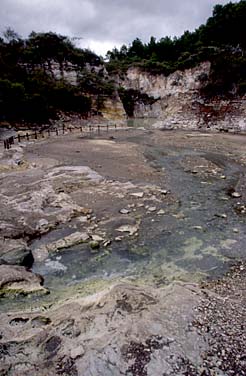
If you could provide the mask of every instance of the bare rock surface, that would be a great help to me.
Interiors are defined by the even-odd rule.
[[[244,326],[245,316],[245,264],[240,264],[221,280],[208,283],[200,289],[198,285],[176,283],[164,288],[140,287],[127,284],[118,285],[86,298],[75,298],[46,312],[26,312],[0,315],[1,335],[1,374],[16,375],[79,375],[84,376],[115,375],[152,376],[161,374],[173,376],[189,375],[193,376],[206,375],[245,375],[245,330]]]
[[[243,262],[223,279],[217,280],[229,267],[230,260],[244,259],[245,189],[245,141],[243,137],[217,134],[210,137],[182,132],[144,131],[140,129],[114,133],[114,141],[102,137],[89,139],[76,135],[25,145],[23,155],[26,165],[0,171],[0,259],[4,258],[0,271],[1,310],[0,319],[0,375],[77,375],[182,376],[245,375],[245,326],[245,267]],[[43,278],[21,266],[7,265],[13,262],[20,264],[30,247],[34,256],[33,272],[40,262],[45,286],[52,286],[50,295],[41,298],[36,296],[48,292],[43,285]],[[209,274],[216,280],[203,285],[195,284],[197,280],[206,279]],[[241,197],[233,197],[229,192],[239,192]],[[7,297],[16,297],[14,306]]]
[[[33,274],[24,267],[19,266],[5,265],[0,265],[0,297],[10,296],[26,295],[35,293],[36,294],[46,294],[48,291],[42,286],[43,282],[43,278],[41,276]]]
[[[24,240],[8,239],[0,238],[0,264],[19,265],[30,267],[32,266],[34,259],[31,251]]]
[[[28,170],[21,173],[14,173],[7,176],[5,174],[0,177],[1,181],[1,185],[0,192],[2,209],[0,219],[1,223],[0,228],[0,233],[6,238],[26,236],[32,236],[36,233],[44,233],[55,227],[60,223],[64,223],[68,221],[73,217],[84,213],[84,208],[75,203],[68,193],[72,190],[79,189],[79,187],[89,181],[97,183],[103,178],[89,168],[82,166],[64,166],[50,169],[47,174],[41,169]],[[49,163],[45,168],[49,169]]]
[[[118,375],[132,372],[133,375],[143,375],[152,374],[147,370],[157,366],[166,371],[172,368],[178,358],[185,356],[189,353],[190,361],[198,363],[200,357],[199,350],[206,347],[204,341],[194,332],[188,330],[188,324],[193,318],[192,309],[198,300],[199,292],[195,286],[175,285],[156,291],[150,288],[141,288],[123,284],[113,287],[96,295],[83,299],[78,299],[55,309],[44,315],[43,324],[38,327],[33,324],[41,317],[40,313],[26,314],[20,316],[12,315],[7,318],[0,317],[1,326],[5,328],[2,334],[2,346],[6,349],[2,353],[3,364],[9,369],[10,375],[17,373],[21,375],[33,372],[37,375],[57,375],[63,373],[67,375]],[[25,349],[23,354],[18,353],[20,348]],[[175,322],[171,319],[175,316]],[[5,340],[12,338],[10,342]]]

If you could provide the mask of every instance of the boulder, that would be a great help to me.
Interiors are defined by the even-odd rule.
[[[37,275],[28,270],[24,267],[20,266],[4,265],[0,265],[0,297],[6,297],[20,295],[24,296],[31,294],[47,294],[49,291],[42,286],[43,282],[43,278],[39,275]]]
[[[2,264],[13,265],[18,265],[22,266],[31,267],[34,261],[32,253],[25,242],[21,240],[9,239],[0,239],[0,265]]]

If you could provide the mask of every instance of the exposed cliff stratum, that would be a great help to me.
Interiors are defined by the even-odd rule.
[[[124,78],[120,83],[126,90],[134,90],[153,98],[150,103],[140,100],[134,100],[134,117],[147,118],[157,118],[156,127],[165,128],[188,128],[192,129],[207,128],[217,129],[226,131],[231,130],[242,131],[246,129],[245,115],[246,113],[246,101],[245,97],[230,99],[224,99],[216,98],[210,99],[204,98],[201,94],[201,89],[205,86],[209,79],[211,68],[210,62],[204,62],[194,68],[181,71],[177,71],[167,76],[161,74],[155,75],[136,67],[129,68]]]

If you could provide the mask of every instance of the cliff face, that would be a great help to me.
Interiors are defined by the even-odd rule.
[[[200,89],[208,82],[211,66],[210,62],[205,62],[194,68],[183,71],[178,71],[166,77],[163,75],[153,75],[150,73],[141,71],[139,68],[130,68],[127,73],[121,84],[126,90],[133,89],[152,97],[155,99],[153,104],[147,104],[142,101],[136,101],[134,107],[134,116],[140,118],[155,118],[159,121],[156,123],[156,127],[174,128],[187,128],[191,129],[204,128],[213,128],[227,131],[231,129],[238,130],[246,130],[246,126],[245,117],[246,113],[245,98],[230,100],[221,100],[205,101],[200,95]]]
[[[103,64],[95,65],[91,65],[87,63],[83,66],[77,65],[72,63],[68,61],[61,63],[54,61],[44,62],[42,65],[36,65],[36,68],[42,69],[48,73],[52,77],[57,80],[64,80],[68,83],[75,86],[79,84],[79,80],[87,73],[94,73],[100,75],[107,75],[107,72]],[[32,70],[32,67],[29,68]]]
[[[131,68],[128,70],[123,84],[125,88],[132,88],[138,90],[156,98],[156,99],[168,97],[172,95],[176,97],[182,94],[182,95],[186,94],[190,95],[197,92],[201,85],[201,79],[205,80],[204,79],[204,74],[208,77],[210,70],[210,62],[206,62],[193,69],[186,70],[182,72],[178,71],[168,76],[160,75],[153,75],[147,72],[143,72],[138,68]]]
[[[116,95],[112,97],[108,97],[104,102],[103,107],[101,111],[103,118],[108,121],[111,122],[117,121],[118,123],[121,122],[125,122],[127,117],[122,103],[120,99],[119,95]]]
[[[211,68],[210,62],[204,62],[196,67],[182,71],[178,71],[168,76],[151,74],[136,67],[129,68],[124,77],[120,79],[116,77],[116,84],[122,87],[126,90],[132,90],[148,96],[152,99],[149,101],[139,99],[134,102],[134,118],[147,118],[156,119],[155,126],[162,128],[212,129],[246,131],[246,98],[239,98],[231,100],[223,100],[219,99],[207,100],[201,97],[200,92],[201,88],[208,82]],[[51,74],[55,79],[59,80],[63,79],[73,85],[77,85],[80,79],[84,74],[80,67],[68,63],[63,65],[53,62],[45,67],[45,70]],[[103,118],[108,121],[125,121],[127,116],[121,100],[117,92],[114,95],[105,97],[100,112]],[[91,66],[87,64],[85,68],[88,71],[106,77],[108,73],[103,65],[95,66]],[[97,95],[93,101],[96,110]]]
[[[87,73],[91,73],[95,74],[99,76],[108,78],[108,74],[104,65],[101,64],[96,66],[88,64],[88,62],[82,70],[80,66],[68,63],[61,65],[53,61],[50,66],[46,66],[46,70],[48,71],[51,76],[58,80],[64,80],[73,85],[78,85],[81,78]],[[126,121],[126,113],[117,91],[111,96],[106,96],[103,98],[103,102],[99,111],[102,116],[105,120],[114,122],[115,121]],[[94,112],[98,111],[97,107],[98,95],[92,95],[92,107]]]

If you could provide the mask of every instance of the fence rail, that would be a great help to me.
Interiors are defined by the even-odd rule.
[[[51,137],[53,133],[55,136],[64,135],[68,133],[73,133],[77,132],[88,134],[97,133],[99,136],[102,130],[108,132],[111,130],[117,130],[117,124],[111,125],[91,125],[76,127],[75,128],[62,126],[62,128],[48,129],[44,131],[35,131],[32,133],[27,132],[24,134],[17,134],[16,136],[12,136],[0,141],[4,144],[4,149],[10,149],[13,144],[22,142],[22,140],[26,141],[42,139],[42,138]]]

